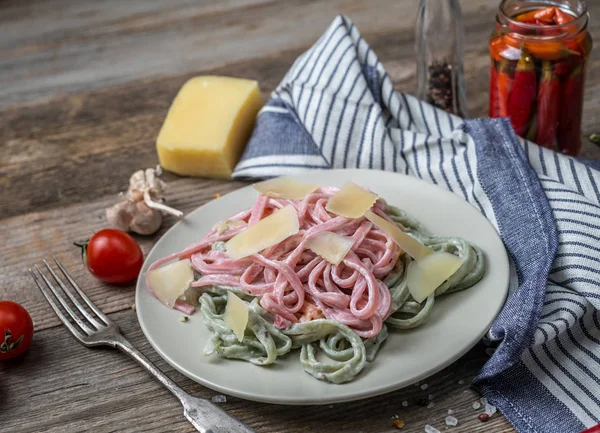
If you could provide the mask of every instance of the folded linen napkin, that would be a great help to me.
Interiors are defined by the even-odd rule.
[[[474,380],[473,386],[499,408],[519,432],[556,433],[576,433],[597,423],[600,418],[600,313],[600,173],[587,164],[517,139],[508,121],[485,119],[464,121],[393,89],[392,82],[376,56],[349,19],[339,15],[315,45],[296,61],[259,115],[254,133],[234,173],[235,178],[259,178],[298,173],[309,168],[368,168],[395,171],[424,179],[461,196],[488,218],[501,235],[511,259],[509,299],[487,336],[498,344],[498,348]]]

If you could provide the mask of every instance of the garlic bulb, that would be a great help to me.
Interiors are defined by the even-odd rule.
[[[107,220],[111,226],[126,231],[131,231],[139,234],[146,235],[154,233],[159,229],[162,222],[163,212],[173,215],[179,218],[183,216],[183,213],[164,204],[163,197],[166,184],[159,177],[162,171],[159,165],[156,169],[149,168],[145,170],[137,170],[130,178],[129,187],[125,195],[126,199],[107,209],[106,214]]]

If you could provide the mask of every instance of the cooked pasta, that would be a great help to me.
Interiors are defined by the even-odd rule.
[[[237,214],[216,226],[201,240],[182,251],[153,263],[150,270],[175,259],[189,258],[199,277],[192,284],[199,292],[200,311],[212,336],[205,350],[206,355],[215,353],[225,358],[240,359],[259,365],[268,365],[295,349],[300,349],[300,360],[305,371],[317,379],[335,383],[343,383],[351,380],[359,374],[367,362],[371,362],[388,335],[388,327],[406,329],[417,327],[427,322],[435,303],[435,297],[470,287],[481,279],[485,271],[484,257],[480,249],[461,238],[445,238],[432,235],[417,221],[401,210],[387,205],[383,199],[378,199],[370,211],[391,222],[431,249],[454,254],[462,259],[462,266],[422,303],[414,301],[407,286],[407,267],[412,259],[381,230],[365,218],[349,219],[332,214],[325,209],[329,199],[337,192],[337,188],[321,187],[301,200],[286,200],[260,195],[253,207]],[[299,232],[257,254],[237,260],[230,258],[225,249],[225,242],[277,210],[290,205],[297,211]],[[331,264],[306,247],[307,241],[323,230],[350,237],[355,241],[339,265]],[[249,305],[249,319],[243,339],[239,340],[223,319],[229,290]],[[324,363],[317,358],[317,350],[329,359]]]

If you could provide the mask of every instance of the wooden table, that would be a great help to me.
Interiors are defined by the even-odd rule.
[[[93,279],[81,264],[79,250],[71,245],[105,226],[104,209],[113,203],[134,170],[157,164],[154,141],[172,99],[184,81],[195,74],[219,74],[259,79],[266,98],[295,59],[318,38],[338,12],[349,15],[384,63],[399,90],[413,92],[416,83],[413,40],[417,1],[377,0],[299,0],[147,1],[1,0],[0,5],[0,207],[0,298],[21,302],[32,314],[37,332],[27,356],[0,364],[0,432],[137,432],[194,431],[182,415],[179,403],[126,356],[110,349],[89,350],[79,345],[58,321],[25,270],[53,253],[62,259],[95,303],[120,324],[126,337],[192,395],[209,398],[217,394],[177,373],[152,350],[141,332],[133,307],[134,285],[110,286]],[[448,432],[506,432],[515,431],[499,413],[486,424],[479,422],[471,404],[479,398],[468,383],[487,359],[484,346],[478,345],[459,361],[427,380],[428,390],[415,386],[365,401],[319,407],[295,407],[260,404],[229,397],[222,407],[260,432],[394,432],[390,419],[395,414],[406,423],[405,432],[421,432],[427,422],[445,431],[444,418],[451,407],[461,423]],[[467,33],[465,66],[471,114],[484,116],[487,110],[488,60],[486,42],[498,1],[462,0]],[[167,176],[170,204],[187,213],[215,196],[235,189],[243,183]],[[596,50],[590,64],[583,129],[585,136],[599,128],[600,88],[600,50]],[[175,219],[167,218],[160,234],[138,238],[145,254]],[[600,157],[600,151],[586,140],[584,157]],[[600,20],[591,21],[591,34],[600,42]],[[600,17],[600,2],[589,2],[591,16]],[[426,408],[431,393],[434,407]]]

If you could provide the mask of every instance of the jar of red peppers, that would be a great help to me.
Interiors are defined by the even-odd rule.
[[[496,27],[491,36],[489,46],[491,57],[490,103],[490,117],[509,117],[516,134],[545,147],[556,149],[566,154],[577,156],[582,148],[581,126],[586,68],[586,63],[592,48],[592,39],[588,31],[588,15],[585,3],[581,0],[545,1],[503,0],[499,8]]]

